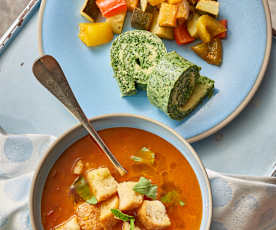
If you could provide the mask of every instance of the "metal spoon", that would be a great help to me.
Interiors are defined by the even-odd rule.
[[[88,120],[86,116],[82,110],[74,95],[64,74],[60,66],[56,60],[52,56],[46,55],[37,60],[33,65],[33,72],[39,82],[53,94],[59,101],[63,103],[68,110],[74,115],[76,119],[78,119],[83,126],[88,132],[98,145],[101,149],[107,156],[122,176],[127,172],[121,165],[109,149]]]

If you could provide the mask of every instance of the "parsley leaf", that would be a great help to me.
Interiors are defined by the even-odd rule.
[[[184,202],[180,200],[179,202],[180,206],[185,206],[185,203]]]
[[[134,226],[135,219],[131,219],[130,222],[130,230],[135,230],[135,224]]]
[[[89,199],[85,201],[88,203],[94,205],[98,203],[98,202],[95,196],[93,196]]]
[[[133,188],[134,191],[138,193],[142,194],[152,199],[156,199],[157,193],[157,188],[159,188],[155,185],[152,185],[150,180],[147,179],[143,177],[141,177],[138,182]]]
[[[131,159],[136,162],[142,162],[142,158],[140,157],[135,156],[131,156]]]
[[[128,222],[130,221],[130,223],[132,219],[133,223],[134,225],[134,220],[135,220],[134,216],[132,216],[125,214],[119,210],[117,209],[111,209],[112,214],[119,219],[123,221]]]

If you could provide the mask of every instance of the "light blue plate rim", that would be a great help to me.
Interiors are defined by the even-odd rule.
[[[202,195],[202,204],[203,208],[202,219],[200,230],[209,230],[211,225],[212,215],[213,211],[212,204],[212,191],[207,172],[201,160],[193,148],[184,138],[171,128],[161,123],[150,118],[138,115],[123,113],[119,113],[117,114],[109,114],[95,117],[89,120],[94,126],[96,130],[99,130],[114,127],[131,127],[145,130],[161,137],[176,147],[182,154],[189,163],[197,177]],[[86,130],[79,124],[67,131],[52,144],[40,161],[36,170],[35,170],[30,191],[29,203],[30,215],[30,220],[33,230],[42,230],[43,228],[41,221],[41,203],[42,191],[48,174],[53,165],[68,147],[84,136],[88,134]],[[63,148],[63,151],[59,152],[60,148]],[[110,126],[110,122],[113,124]]]
[[[209,129],[197,135],[185,139],[190,143],[195,142],[205,138],[215,133],[224,127],[231,122],[234,118],[238,116],[241,112],[248,104],[252,98],[255,94],[261,83],[268,65],[270,56],[272,41],[272,24],[268,0],[262,0],[262,4],[264,9],[266,22],[266,46],[263,59],[262,64],[257,77],[254,84],[251,89],[238,106],[226,117],[223,120],[209,128]],[[44,55],[43,46],[43,40],[42,33],[43,21],[44,11],[46,6],[47,0],[42,0],[39,12],[38,29],[38,47],[39,53],[42,57]]]

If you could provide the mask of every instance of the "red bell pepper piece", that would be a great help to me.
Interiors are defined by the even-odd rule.
[[[196,39],[192,37],[191,37],[189,33],[185,24],[181,24],[183,25],[178,25],[178,26],[174,28],[174,36],[177,44],[179,45],[188,44],[194,41]]]
[[[223,32],[215,37],[222,39],[228,38],[227,37],[227,31]],[[227,29],[228,23],[229,22],[225,19],[221,20],[220,19],[220,23]]]
[[[101,12],[104,17],[111,17],[113,16],[127,11],[127,5],[126,0],[96,0],[96,3]]]

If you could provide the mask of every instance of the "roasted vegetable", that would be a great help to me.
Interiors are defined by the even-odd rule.
[[[100,12],[96,4],[95,0],[86,0],[80,12],[80,14],[88,20],[92,22],[94,22],[97,18]]]
[[[201,0],[197,3],[196,8],[196,9],[202,12],[206,13],[211,14],[217,17],[219,13],[219,3],[218,1],[210,0]]]
[[[195,12],[192,16],[192,17],[189,18],[187,22],[187,29],[189,33],[192,37],[196,38],[198,37],[197,32],[197,20],[199,19],[200,15],[196,13]]]
[[[111,17],[113,16],[127,11],[127,5],[125,0],[96,0],[96,3],[101,12],[104,17]]]
[[[139,8],[135,8],[132,15],[131,22],[131,26],[134,28],[144,30],[149,30],[151,26],[153,18],[153,14],[148,12],[144,12],[140,9]]]
[[[168,3],[171,4],[177,4],[181,2],[183,0],[168,0]]]
[[[191,96],[185,105],[181,107],[181,110],[187,115],[193,111],[202,101],[204,98],[209,97],[212,95],[214,87],[214,81],[204,76],[200,76],[200,77],[196,79],[196,85]]]
[[[176,16],[178,8],[177,5],[170,4],[163,2],[161,5],[159,15],[159,25],[162,26],[171,27],[175,27],[176,25]]]
[[[153,6],[156,6],[162,3],[163,2],[165,1],[163,0],[148,0],[149,4]]]
[[[116,79],[121,91],[122,96],[127,96],[135,94],[137,89],[138,85],[143,88],[146,88],[149,78],[152,72],[154,67],[162,56],[167,52],[165,46],[160,38],[153,34],[147,31],[143,30],[132,30],[124,33],[118,36],[113,43],[111,49],[111,63],[114,73]]]
[[[190,11],[190,6],[187,0],[182,0],[178,5],[178,9],[177,11],[176,18],[179,23],[179,24],[183,24],[184,22],[188,20]]]
[[[224,32],[223,32],[215,37],[222,39],[228,38],[227,37],[227,31],[226,31]],[[220,20],[220,22],[225,28],[227,30],[228,22],[226,19],[222,19],[224,20]]]
[[[181,109],[187,102],[192,94],[195,86],[196,80],[199,76],[199,72],[200,68],[194,64],[188,61],[179,55],[175,52],[169,52],[160,59],[159,63],[155,66],[147,85],[147,95],[150,102],[164,112],[171,118],[177,120],[183,119],[186,115],[185,111]]]
[[[110,17],[106,19],[106,22],[110,24],[112,28],[113,33],[120,34],[122,31],[126,15],[126,12],[123,12],[123,13],[115,15],[115,16]]]
[[[187,28],[185,24],[180,24],[182,25],[178,25],[175,29],[174,27],[174,37],[176,41],[177,44],[179,45],[188,44],[194,41],[196,39],[192,37],[191,37],[188,31],[187,32]]]
[[[138,4],[139,0],[126,0],[128,10],[133,11],[137,6],[138,8]]]
[[[80,23],[79,26],[79,35],[78,35],[80,39],[85,45],[90,46],[96,46],[101,45],[107,43],[112,40],[113,36],[112,29],[109,23],[105,22],[100,22],[102,23]]]
[[[208,63],[210,64],[217,65],[221,65],[222,59],[222,52],[223,54],[222,44],[221,40],[219,38],[215,38],[215,39],[208,43],[201,43],[191,47],[194,52]]]
[[[154,34],[160,37],[161,38],[172,40],[174,39],[174,33],[173,28],[167,27],[161,27],[159,24],[159,15],[160,15],[158,11],[156,9],[153,14],[153,20],[152,24],[151,29],[150,31]]]
[[[140,6],[142,11],[145,12],[147,8],[148,4],[148,0],[140,0]]]
[[[196,23],[197,31],[197,33],[199,37],[202,41],[206,43],[211,41],[214,37],[228,30],[219,22],[219,21],[208,15],[203,15],[201,16],[200,16]]]

